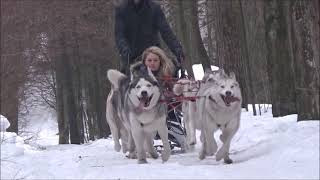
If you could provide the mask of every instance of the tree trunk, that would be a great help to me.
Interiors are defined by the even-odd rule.
[[[246,29],[247,39],[248,52],[249,58],[250,72],[253,74],[251,82],[253,83],[253,89],[257,104],[258,103],[270,103],[269,82],[267,71],[267,53],[265,35],[264,8],[264,0],[246,1],[242,1],[242,7],[244,15],[244,19]]]
[[[188,72],[188,76],[194,77],[192,66],[194,64],[201,63],[205,67],[210,67],[210,62],[209,57],[203,43],[200,31],[198,15],[198,7],[197,0],[191,0],[187,1],[183,0],[177,0],[175,1],[170,1],[171,6],[176,9],[176,13],[174,13],[175,24],[175,28],[177,32],[178,38],[181,39],[182,45],[185,53],[185,57],[184,66]]]
[[[232,71],[236,74],[237,79],[240,85],[242,92],[243,102],[242,106],[247,108],[249,91],[248,78],[247,62],[248,56],[245,49],[246,45],[243,43],[245,42],[244,35],[244,25],[243,21],[241,17],[241,9],[239,1],[217,1],[216,11],[217,23],[217,54],[218,66],[223,68],[228,73]]]
[[[306,1],[296,0],[291,2],[292,12],[291,16],[292,24],[292,33],[293,47],[294,57],[295,73],[296,93],[296,102],[298,117],[298,121],[307,120],[320,120],[319,105],[319,91],[320,87],[319,80],[319,48],[320,41],[319,18],[319,1],[315,0]]]
[[[294,88],[295,87],[294,83],[293,66],[290,38],[289,24],[288,19],[289,1],[283,1],[271,0],[269,1],[265,1],[265,9],[266,37],[266,41],[268,53],[267,60],[268,58],[268,72],[270,80],[271,89],[272,111],[274,117],[283,116],[296,113],[296,100]]]
[[[82,95],[83,83],[82,78],[83,80],[81,73],[83,61],[81,57],[80,56],[80,47],[78,39],[79,37],[77,33],[74,33],[75,44],[74,57],[75,58],[73,62],[75,62],[74,67],[75,65],[74,74],[73,72],[74,86],[74,95],[76,111],[76,115],[77,129],[79,136],[80,143],[84,143],[86,141],[85,140],[84,128],[85,130],[84,123],[83,123],[85,118],[83,115],[83,104],[82,106],[83,100]]]
[[[244,53],[245,59],[244,57],[244,62],[243,66],[247,68],[248,72],[248,79],[246,79],[246,83],[247,81],[249,85],[248,90],[249,97],[248,98],[248,99],[252,105],[253,113],[253,115],[257,115],[255,104],[256,104],[256,94],[254,90],[252,76],[253,73],[252,72],[253,67],[252,60],[249,55],[249,50],[248,45],[249,47],[248,41],[249,37],[247,35],[246,25],[244,17],[243,10],[244,8],[242,4],[242,0],[239,0],[241,17],[242,22],[243,32],[244,38],[243,36],[244,41],[241,42],[243,42],[243,46],[245,50]]]
[[[61,70],[58,71],[59,75],[57,75],[57,81],[61,82],[62,98],[62,104],[57,102],[57,104],[61,106],[59,110],[63,112],[57,112],[63,114],[63,118],[64,122],[62,124],[64,127],[61,139],[67,140],[70,134],[70,144],[80,144],[80,139],[78,130],[76,105],[75,102],[75,95],[74,91],[76,90],[74,86],[75,82],[74,76],[75,63],[72,63],[71,54],[74,58],[74,53],[66,42],[73,42],[67,37],[66,33],[62,31],[61,40],[61,47],[64,49],[62,53],[62,57],[59,61],[59,65]],[[61,140],[62,143],[68,143],[67,141]]]
[[[192,64],[194,64],[194,59],[192,59],[192,54],[191,56],[192,51],[190,42],[188,38],[188,29],[185,17],[185,15],[184,11],[186,11],[185,6],[186,1],[182,0],[178,0],[177,3],[177,16],[176,20],[178,28],[178,34],[180,34],[180,37],[185,54],[185,60],[183,66],[185,66],[186,69],[188,73],[188,75],[194,76],[192,68]]]
[[[75,101],[75,97],[74,90],[75,92],[74,85],[74,79],[72,79],[74,71],[74,67],[70,64],[72,60],[69,57],[65,63],[65,70],[66,68],[65,76],[65,83],[66,88],[64,88],[65,104],[65,115],[68,120],[69,124],[70,132],[70,143],[73,144],[80,144],[80,139],[78,130],[77,117],[76,106]]]
[[[64,100],[64,88],[65,90],[64,83],[64,71],[65,65],[64,67],[64,62],[66,59],[65,53],[62,53],[60,57],[56,59],[56,79],[56,84],[57,88],[56,93],[56,98],[57,96],[56,103],[57,107],[56,108],[58,121],[59,139],[59,144],[68,144],[69,142],[69,130],[68,119],[65,118],[65,110],[64,105],[65,107]],[[64,48],[65,46],[64,40],[61,36],[60,43],[60,47]]]
[[[206,13],[207,11],[206,18],[207,26],[208,38],[207,44],[208,42],[208,54],[210,62],[210,64],[215,65],[216,58],[215,55],[216,49],[215,42],[216,42],[214,34],[215,30],[215,19],[214,14],[215,6],[214,6],[216,2],[215,0],[206,0]]]
[[[96,117],[96,113],[94,110],[95,106],[94,97],[94,89],[93,84],[95,81],[93,77],[94,69],[92,64],[88,64],[86,72],[87,73],[86,80],[87,98],[86,103],[87,101],[87,113],[88,117],[89,133],[90,133],[89,138],[90,140],[94,140],[98,133],[97,134]]]
[[[195,53],[195,57],[194,58],[198,61],[200,61],[203,66],[204,69],[209,68],[211,68],[209,57],[203,43],[202,39],[199,25],[198,8],[198,0],[190,0],[186,2],[188,2],[188,7],[186,7],[191,9],[190,20],[191,18],[191,28],[190,26],[191,34],[191,41],[188,43],[196,45],[195,46],[195,48],[192,48]]]
[[[104,82],[108,81],[106,79],[107,75],[106,74],[104,70],[103,72],[103,67],[101,67],[98,63],[96,66],[96,83],[97,87],[96,88],[96,100],[97,106],[96,104],[97,118],[97,122],[99,130],[99,138],[105,138],[109,136],[110,134],[110,130],[107,123],[106,118],[106,104],[105,102],[106,96],[104,96],[104,92],[108,92],[106,91],[106,87],[104,84]]]

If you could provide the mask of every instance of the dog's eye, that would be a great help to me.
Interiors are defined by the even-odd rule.
[[[147,87],[150,88],[151,86],[152,85],[148,84]]]
[[[234,88],[233,84],[231,87],[232,88]]]
[[[225,88],[226,87],[222,85],[221,88]]]
[[[135,87],[138,89],[140,89],[142,87],[139,85]]]

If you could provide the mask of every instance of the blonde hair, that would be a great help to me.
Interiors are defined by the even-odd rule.
[[[162,76],[172,76],[174,73],[175,67],[173,63],[166,55],[164,51],[160,48],[155,46],[151,46],[144,51],[142,55],[142,61],[144,65],[145,63],[146,57],[151,53],[152,53],[158,56],[160,60],[159,75]]]

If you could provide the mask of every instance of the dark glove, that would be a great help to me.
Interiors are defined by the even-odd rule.
[[[186,70],[183,68],[181,68],[181,77],[179,78],[186,78]]]
[[[179,78],[179,74],[178,76],[179,72],[178,74],[179,70],[181,70],[181,74],[180,78],[186,78],[186,72],[184,67],[183,66],[182,67],[180,63],[176,63],[176,68],[175,77],[178,78]]]
[[[178,64],[180,65],[176,66],[178,67],[176,68],[181,70],[181,77],[179,78],[186,78],[186,75],[184,63],[185,57],[183,52],[181,50],[178,54],[177,61],[178,59]]]

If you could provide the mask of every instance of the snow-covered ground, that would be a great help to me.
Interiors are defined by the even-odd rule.
[[[112,139],[103,139],[81,145],[48,145],[57,136],[47,137],[48,143],[43,138],[37,143],[43,143],[45,148],[40,149],[32,147],[23,143],[18,136],[16,143],[1,142],[1,179],[114,179],[240,179],[319,179],[319,125],[320,121],[312,121],[296,122],[296,115],[291,115],[279,118],[272,118],[271,109],[261,116],[252,116],[252,112],[242,112],[241,121],[241,127],[232,142],[231,147],[230,157],[234,160],[233,164],[227,165],[222,162],[217,162],[214,156],[203,160],[198,160],[198,154],[200,147],[200,143],[197,144],[194,152],[190,152],[183,154],[175,154],[171,156],[168,162],[162,163],[161,158],[154,160],[148,158],[148,164],[137,164],[137,160],[127,159],[122,153],[113,151],[113,143]]]
[[[34,110],[27,118],[30,123],[25,127],[27,131],[37,133],[36,141],[25,145],[22,138],[13,133],[1,133],[1,179],[319,179],[319,131],[320,121],[310,121],[296,122],[296,114],[278,118],[272,118],[271,107],[260,116],[253,116],[251,108],[248,113],[243,110],[241,118],[241,125],[231,144],[230,157],[234,160],[233,164],[225,165],[222,161],[217,162],[214,157],[208,157],[204,160],[199,160],[198,155],[200,148],[200,143],[196,144],[195,151],[182,154],[173,154],[167,163],[162,163],[161,158],[155,160],[148,159],[149,164],[137,164],[137,160],[127,159],[122,153],[114,151],[112,139],[102,139],[82,145],[58,145],[57,126],[54,114],[43,107]],[[194,66],[195,78],[200,79],[204,76],[200,66]],[[9,126],[1,115],[0,131]],[[214,136],[219,137],[219,131]],[[197,133],[199,143],[199,132]],[[221,145],[220,140],[217,145]]]

